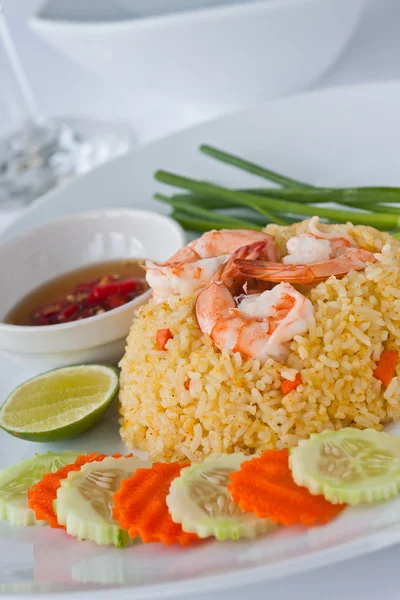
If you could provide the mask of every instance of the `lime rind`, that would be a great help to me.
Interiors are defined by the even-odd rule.
[[[54,472],[64,466],[73,462],[76,458],[78,454],[68,451],[60,453],[49,452],[42,455],[36,455],[30,459],[23,460],[16,464],[0,471],[0,520],[6,520],[12,525],[20,526],[35,525],[43,525],[46,521],[40,521],[36,519],[35,513],[28,505],[28,497],[27,493],[30,487],[39,481],[45,473]]]
[[[114,545],[119,548],[124,547],[133,542],[127,533],[113,517],[112,511],[113,507],[112,500],[113,496],[120,486],[122,480],[129,477],[139,468],[149,467],[150,463],[144,462],[134,457],[108,457],[99,462],[87,463],[78,471],[69,473],[68,477],[61,481],[61,486],[57,493],[57,500],[53,503],[59,524],[65,526],[67,533],[81,540],[89,540],[101,545]]]
[[[18,386],[9,396],[0,408],[0,427],[12,435],[29,441],[50,442],[72,438],[87,430],[98,421],[117,395],[119,388],[118,370],[113,367],[105,365],[77,365],[52,370],[32,378]],[[85,387],[85,379],[90,378],[91,385]]]
[[[295,483],[305,487],[313,494],[321,494],[332,503],[344,503],[354,505],[384,501],[400,494],[400,438],[370,429],[362,430],[346,428],[339,431],[325,431],[320,434],[313,434],[309,439],[300,441],[298,447],[290,451],[289,463]]]
[[[173,521],[181,524],[183,531],[190,533],[195,533],[201,538],[214,537],[219,540],[237,540],[241,538],[251,539],[266,532],[274,527],[273,523],[267,519],[259,519],[254,514],[242,511],[238,505],[233,502],[227,487],[230,482],[230,474],[239,469],[242,462],[249,458],[239,453],[208,457],[202,464],[195,464],[182,470],[180,476],[172,481],[166,502]]]

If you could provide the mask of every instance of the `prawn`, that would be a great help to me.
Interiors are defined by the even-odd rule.
[[[248,229],[223,230],[212,230],[205,233],[200,237],[192,241],[186,246],[175,253],[165,264],[169,264],[179,262],[192,262],[201,259],[225,255],[230,255],[241,247],[259,241],[268,242],[268,260],[272,261],[277,260],[277,252],[275,242],[273,237],[265,232]]]
[[[185,247],[177,251],[169,260],[162,264],[146,261],[146,279],[153,292],[155,299],[160,302],[172,295],[192,295],[209,284],[213,277],[229,259],[232,253],[242,246],[259,242],[263,244],[263,252],[261,256],[267,260],[277,260],[276,246],[273,237],[266,233],[252,230],[242,229],[238,230],[229,230],[211,231],[204,234],[199,238],[191,242]]]
[[[246,282],[246,278],[238,272],[237,263],[253,259],[259,251],[255,244],[237,250],[216,275],[210,285],[199,294],[196,303],[196,316],[198,324],[203,333],[207,334],[218,348],[236,352],[247,358],[257,359],[263,362],[269,357],[279,360],[284,360],[288,353],[287,343],[296,335],[305,333],[308,329],[314,310],[311,302],[286,282],[271,289],[252,295],[241,294],[239,305],[235,298]]]
[[[286,245],[288,253],[281,261],[285,264],[306,264],[326,261],[334,258],[348,248],[354,246],[354,242],[348,234],[344,233],[339,234],[323,232],[318,229],[319,217],[315,216],[308,222],[308,232],[293,237],[288,240]]]
[[[235,261],[236,266],[243,275],[249,277],[268,282],[289,282],[293,284],[312,284],[327,280],[331,276],[338,278],[344,277],[348,273],[353,270],[358,271],[364,270],[368,262],[373,263],[376,261],[373,253],[367,250],[358,248],[347,248],[340,253],[336,258],[310,264],[293,264],[275,263],[258,260],[245,260],[239,259]]]
[[[338,278],[342,277],[352,270],[358,271],[364,270],[367,262],[375,262],[376,260],[373,253],[365,249],[354,247],[354,242],[347,233],[340,234],[323,232],[318,229],[319,217],[314,216],[308,224],[309,232],[290,238],[287,243],[288,255],[282,259],[282,263],[270,261],[248,261],[238,260],[236,264],[242,275],[269,282],[288,282],[294,284],[311,284],[326,280],[332,275]]]
[[[215,257],[206,258],[191,262],[180,262],[163,264],[159,264],[149,261],[146,262],[146,278],[147,282],[152,289],[154,297],[157,301],[161,301],[172,295],[193,295],[200,289],[208,284],[215,274],[228,259],[229,261],[229,255],[223,255]]]

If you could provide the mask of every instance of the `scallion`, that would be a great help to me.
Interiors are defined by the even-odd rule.
[[[290,215],[315,216],[315,215],[341,222],[351,221],[358,224],[375,226],[379,225],[381,229],[395,229],[400,226],[400,216],[386,213],[374,213],[310,206],[306,204],[286,201],[274,198],[267,198],[243,192],[239,192],[204,181],[200,181],[160,170],[155,173],[155,180],[196,193],[212,195],[230,200],[240,205],[249,207],[265,215],[278,224],[283,224],[277,213],[282,213]]]

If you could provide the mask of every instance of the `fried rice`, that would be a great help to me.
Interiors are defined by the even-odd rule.
[[[151,303],[141,308],[128,336],[125,356],[121,362],[121,389],[120,394],[121,436],[126,446],[147,451],[151,458],[169,461],[187,458],[197,462],[212,453],[241,451],[246,454],[256,454],[266,449],[290,447],[315,432],[346,427],[382,429],[383,425],[400,417],[400,365],[386,390],[373,375],[376,363],[384,350],[400,350],[400,244],[389,235],[369,227],[346,225],[321,225],[325,231],[350,234],[358,246],[375,252],[376,264],[368,263],[364,271],[352,272],[340,280],[334,277],[312,286],[296,286],[313,304],[315,313],[307,333],[295,337],[290,344],[290,354],[284,365],[270,358],[265,364],[217,349],[210,338],[199,330],[194,311],[194,297],[173,297],[160,304]],[[307,231],[307,221],[286,227],[271,225],[265,229],[275,238],[281,256],[286,255],[286,243],[289,238]],[[173,336],[162,351],[156,345],[156,331],[169,327]],[[283,379],[293,380],[300,371],[302,383],[294,390],[283,396],[280,386]]]

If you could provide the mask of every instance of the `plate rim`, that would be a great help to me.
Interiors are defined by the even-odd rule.
[[[234,121],[239,117],[245,117],[259,111],[280,105],[295,104],[299,101],[303,101],[309,98],[323,98],[333,94],[346,95],[357,94],[362,91],[367,94],[382,89],[396,89],[400,98],[400,79],[393,78],[380,81],[368,81],[351,84],[334,85],[321,89],[304,90],[298,93],[280,96],[264,102],[258,103],[250,107],[239,109],[224,115],[211,118],[183,129],[178,130],[144,142],[133,147],[122,155],[113,157],[105,163],[98,165],[89,171],[78,176],[50,190],[31,204],[7,226],[0,233],[0,242],[20,233],[19,223],[38,209],[52,202],[59,192],[77,184],[84,179],[89,179],[100,170],[106,168],[115,163],[127,160],[144,151],[149,151],[153,147],[172,139],[176,139],[189,133],[201,130],[205,126],[211,126],[223,121],[225,122]]]
[[[116,594],[116,600],[157,600],[161,598],[181,597],[196,588],[196,594],[227,589],[237,586],[249,585],[272,581],[284,577],[289,577],[342,562],[347,559],[357,558],[395,545],[400,542],[400,524],[385,527],[379,531],[368,534],[349,542],[344,542],[323,550],[318,548],[304,556],[286,559],[275,563],[229,571],[222,574],[190,578],[175,582],[136,586],[129,584],[118,586],[114,584],[100,588],[95,588],[83,590],[44,592],[44,600],[75,600],[78,596],[84,600],[89,600],[94,594],[101,600],[108,598],[111,591]],[[38,592],[28,593],[11,593],[1,594],[4,599],[31,600],[38,597]],[[289,563],[295,566],[288,573],[281,573]],[[310,556],[315,560],[310,565]],[[266,578],[264,572],[269,571]]]

